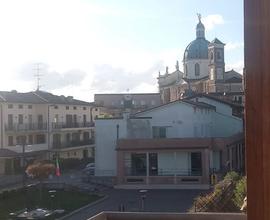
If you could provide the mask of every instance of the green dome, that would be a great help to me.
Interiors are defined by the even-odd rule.
[[[184,61],[188,60],[189,59],[208,59],[208,51],[209,41],[208,41],[204,38],[197,38],[197,39],[193,41],[186,47],[184,55]]]

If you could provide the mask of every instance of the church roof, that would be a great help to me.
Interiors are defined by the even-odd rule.
[[[225,81],[230,79],[233,78],[237,78],[242,79],[243,77],[241,74],[232,69],[233,70],[227,71],[226,71],[224,75],[224,79]]]
[[[212,42],[211,40],[211,45],[212,43],[215,44],[219,44],[226,45],[217,38],[215,38]]]
[[[208,59],[208,51],[209,41],[204,38],[197,38],[188,45],[185,50],[184,55],[184,60],[193,59]]]

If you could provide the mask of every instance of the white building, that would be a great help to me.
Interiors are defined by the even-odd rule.
[[[226,162],[230,157],[230,167],[242,168],[243,164],[233,159],[230,151],[229,146],[236,146],[238,154],[236,156],[237,160],[242,149],[243,120],[232,115],[232,107],[225,102],[214,100],[206,96],[201,96],[188,99],[180,100],[156,107],[136,114],[131,116],[127,112],[122,118],[106,119],[100,119],[96,120],[96,149],[95,153],[96,169],[96,176],[116,176],[118,185],[133,184],[180,184],[194,182],[202,184],[209,184],[209,170],[221,171],[225,166]]]

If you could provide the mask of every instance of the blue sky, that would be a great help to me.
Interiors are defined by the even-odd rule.
[[[196,14],[201,13],[203,22],[206,27],[206,38],[211,41],[215,36],[226,44],[225,58],[226,62],[226,69],[235,69],[242,72],[243,64],[243,1],[221,0],[139,0],[134,1],[128,0],[12,0],[0,2],[0,28],[4,34],[0,36],[0,57],[2,61],[2,69],[0,86],[2,90],[12,90],[27,91],[34,90],[36,86],[34,74],[35,63],[41,63],[41,89],[64,95],[73,95],[77,98],[85,100],[93,100],[93,93],[112,92],[124,92],[128,89],[132,92],[157,92],[156,78],[159,71],[164,72],[167,65],[172,72],[177,59],[182,62],[184,48],[195,38],[195,27],[198,21]]]

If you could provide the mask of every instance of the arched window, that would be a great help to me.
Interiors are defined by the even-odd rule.
[[[200,75],[200,66],[197,62],[195,65],[195,75],[198,76]]]
[[[185,65],[185,73],[186,77],[188,73],[188,67],[186,63]]]

